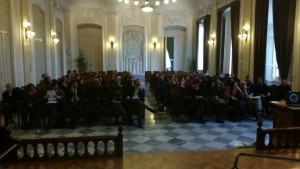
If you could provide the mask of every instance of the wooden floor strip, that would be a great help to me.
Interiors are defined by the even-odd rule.
[[[32,162],[28,162],[9,164],[1,164],[0,169],[232,169],[236,155],[242,152],[246,153],[250,153],[274,155],[283,157],[298,158],[300,157],[300,149],[289,149],[277,150],[257,151],[254,149],[240,149],[238,150],[216,151],[206,151],[184,152],[158,153],[136,154],[128,154],[121,158],[114,159],[84,160],[75,160]],[[293,169],[300,168],[300,163],[294,162],[270,159],[266,158],[248,157],[241,157],[238,163],[238,168],[243,169]]]

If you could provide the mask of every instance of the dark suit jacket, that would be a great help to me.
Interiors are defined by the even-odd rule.
[[[139,88],[138,95],[140,100],[143,101],[145,100],[145,92],[144,88],[140,86]],[[131,100],[133,96],[135,91],[135,86],[131,86],[129,90],[128,91],[127,96],[131,97],[130,98]]]

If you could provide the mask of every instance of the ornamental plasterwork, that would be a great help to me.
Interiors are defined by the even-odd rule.
[[[140,12],[142,11],[134,8],[130,10],[127,10],[121,11],[120,15],[121,17],[121,21],[120,19],[121,24],[131,23],[135,23],[146,24],[146,13],[142,12]]]
[[[186,12],[181,12],[175,11],[173,12],[165,12],[163,17],[163,21],[164,25],[180,25],[187,26],[187,19],[188,17]]]
[[[63,7],[64,9],[62,0],[53,0],[52,2],[53,4],[54,9],[55,7],[56,12],[61,13],[63,12]]]
[[[92,23],[100,25],[102,25],[103,21],[104,21],[103,16],[103,11],[102,13],[101,9],[77,9],[75,12],[75,22],[76,24],[87,23]]]

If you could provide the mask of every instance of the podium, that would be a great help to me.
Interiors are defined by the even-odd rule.
[[[271,104],[273,112],[273,128],[279,128],[296,127],[300,127],[300,107],[293,107],[286,105],[286,102],[284,101],[270,101]]]

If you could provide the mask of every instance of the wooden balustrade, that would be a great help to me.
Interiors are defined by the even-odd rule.
[[[118,134],[115,136],[111,135],[80,137],[52,138],[42,138],[24,139],[20,139],[19,142],[20,147],[15,153],[14,158],[12,158],[8,161],[25,161],[48,160],[68,159],[83,158],[115,158],[123,156],[123,136],[122,134],[123,128],[119,126],[118,130]]]
[[[262,120],[259,120],[258,123],[257,135],[256,142],[256,149],[260,150],[271,149],[290,148],[299,148],[300,146],[300,127],[281,128],[263,129],[262,128]]]

